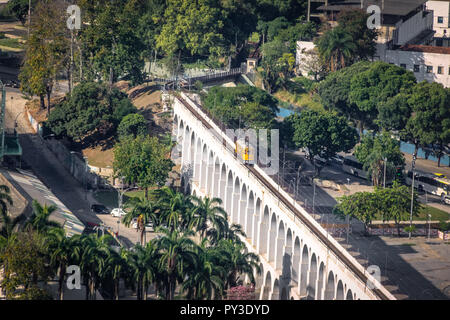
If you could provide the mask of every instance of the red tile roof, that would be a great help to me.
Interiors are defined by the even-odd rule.
[[[408,44],[401,47],[400,46],[400,50],[407,51],[425,52],[430,53],[446,54],[450,54],[450,47],[440,47],[434,46],[416,45],[412,45]]]

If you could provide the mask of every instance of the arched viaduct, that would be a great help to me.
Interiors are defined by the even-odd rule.
[[[179,143],[182,169],[182,184],[187,192],[200,196],[217,197],[223,199],[223,205],[231,221],[242,226],[247,235],[245,242],[249,250],[260,255],[262,273],[256,276],[256,289],[260,299],[327,299],[346,300],[369,299],[396,299],[373,277],[299,205],[256,165],[250,168],[235,158],[233,151],[233,142],[193,99],[189,98],[185,93],[181,93],[173,101],[174,131]]]

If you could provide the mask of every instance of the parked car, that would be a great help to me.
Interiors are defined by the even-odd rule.
[[[110,213],[108,209],[105,206],[101,204],[92,204],[91,207],[91,212],[92,212],[96,214],[108,214]]]
[[[119,208],[115,208],[111,211],[111,215],[114,217],[121,217],[125,215],[126,215],[126,213],[123,209]]]
[[[443,203],[449,205],[450,205],[450,195],[445,195],[442,200]]]

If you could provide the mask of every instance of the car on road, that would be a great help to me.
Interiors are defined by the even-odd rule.
[[[145,225],[145,231],[154,231],[154,228],[152,223],[150,222]],[[131,222],[131,227],[135,229],[139,228],[138,227],[137,220],[137,218],[133,218],[133,220]]]
[[[442,200],[443,203],[449,205],[450,205],[450,195],[445,195]]]
[[[108,209],[104,205],[100,204],[92,204],[91,207],[91,212],[92,212],[96,214],[108,214],[110,213]]]
[[[126,215],[126,213],[123,209],[119,208],[115,208],[111,211],[111,215],[114,217],[121,217]]]

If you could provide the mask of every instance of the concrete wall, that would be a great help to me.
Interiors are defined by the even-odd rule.
[[[426,12],[420,11],[409,19],[405,21],[400,21],[397,25],[397,36],[394,40],[394,44],[399,45],[403,45],[417,36],[425,30],[429,29],[431,30],[433,26],[433,12]]]
[[[450,87],[450,54],[443,54],[409,51],[395,50],[386,50],[386,56],[385,61],[399,66],[402,64],[406,65],[406,69],[413,72],[418,82],[425,80],[429,82],[436,82],[440,83],[445,87]],[[432,66],[433,68],[432,73],[427,73],[426,66]],[[414,72],[414,65],[419,65],[419,72]],[[442,67],[442,74],[438,74],[438,66]]]
[[[441,37],[445,34],[448,37],[450,37],[450,1],[428,1],[426,4],[427,9],[434,11],[433,26],[433,30],[436,32],[435,37]],[[443,18],[443,22],[439,24],[438,20],[439,16]]]

